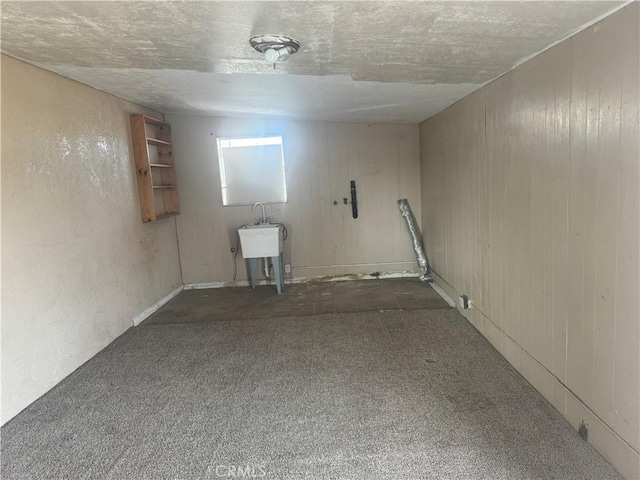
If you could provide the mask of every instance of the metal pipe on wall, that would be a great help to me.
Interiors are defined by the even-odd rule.
[[[402,216],[404,217],[408,227],[419,268],[420,274],[420,281],[433,282],[433,275],[430,270],[426,254],[423,247],[422,236],[417,224],[417,223],[407,199],[399,199],[398,203]]]

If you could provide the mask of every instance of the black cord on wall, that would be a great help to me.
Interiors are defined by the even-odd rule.
[[[237,255],[239,247],[240,239],[239,231],[237,234],[237,240],[235,248],[232,248],[234,264],[234,272],[233,281],[235,282],[236,280],[238,271],[237,266]]]

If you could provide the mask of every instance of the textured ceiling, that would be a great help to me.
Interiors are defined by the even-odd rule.
[[[119,1],[113,2],[20,2],[2,1],[1,47],[3,52],[90,85],[166,113],[189,113],[219,115],[266,115],[348,121],[385,122],[417,122],[431,116],[532,55],[628,2],[552,1],[446,2],[362,1],[166,2]],[[300,51],[274,70],[247,44],[250,36],[264,33],[288,34],[302,43]]]

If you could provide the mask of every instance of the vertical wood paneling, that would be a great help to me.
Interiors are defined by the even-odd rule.
[[[447,244],[442,237],[446,232],[443,223],[443,203],[441,199],[444,189],[440,187],[442,180],[441,174],[442,170],[441,155],[441,130],[439,124],[434,124],[425,129],[421,129],[420,138],[420,150],[422,158],[429,158],[434,161],[422,165],[421,169],[422,226],[424,245],[430,265],[438,271],[444,271],[445,267],[444,262],[445,254],[443,250]]]
[[[621,86],[620,117],[620,143],[618,153],[619,171],[617,224],[616,287],[615,311],[616,309],[614,369],[612,404],[613,410],[612,427],[625,438],[631,438],[634,445],[640,445],[640,355],[640,250],[640,143],[637,136],[640,129],[639,114],[640,109],[638,79],[640,70],[638,49],[624,49],[619,62]],[[622,25],[617,26],[621,35],[620,43],[639,46],[638,12],[636,8],[634,20],[633,14],[621,18]]]
[[[391,232],[391,226],[396,223],[394,217],[400,215],[396,205],[397,197],[397,133],[396,128],[373,124],[359,124],[360,167],[361,175],[355,179],[359,196],[358,203],[359,217],[355,221],[361,224],[363,234],[370,236],[361,244],[363,259],[373,259],[377,257],[393,259],[393,236]],[[389,229],[387,234],[375,234],[381,227]],[[349,179],[346,179],[346,194],[350,199]]]
[[[572,75],[581,75],[585,80],[586,87],[584,94],[586,98],[585,125],[584,189],[584,250],[581,254],[583,263],[582,296],[582,337],[581,344],[583,373],[582,378],[582,385],[585,397],[589,399],[593,397],[593,388],[594,348],[595,342],[594,335],[596,303],[596,268],[597,264],[595,254],[597,247],[596,237],[597,219],[595,214],[597,205],[597,159],[599,139],[598,115],[593,113],[599,111],[599,97],[594,94],[598,86],[590,75],[592,59],[601,57],[598,39],[589,35],[581,35],[580,42],[576,37],[572,39],[572,62],[582,67]],[[580,136],[579,125],[572,125],[572,136]]]
[[[472,294],[480,311],[491,311],[490,292],[490,210],[489,197],[489,173],[488,169],[485,143],[486,139],[486,90],[482,89],[478,92],[476,101],[474,103],[474,112],[472,116],[475,120],[474,125],[473,137],[476,142],[473,147],[476,158],[476,173],[473,181],[475,188],[475,195],[471,197],[474,202],[475,212],[473,219],[475,223],[475,236],[477,256],[475,264],[474,277],[476,284],[476,292]]]
[[[550,220],[553,206],[553,184],[550,180],[553,173],[555,133],[555,110],[554,105],[545,105],[545,143],[541,146],[543,154],[540,159],[544,180],[543,186],[544,204],[543,214],[544,218],[542,239],[543,243],[543,261],[544,267],[542,288],[544,293],[543,314],[543,342],[541,363],[552,373],[557,376],[553,371],[554,345],[554,316],[553,251],[554,247],[553,240],[553,224]]]
[[[538,92],[535,98],[533,114],[534,144],[538,147],[533,153],[531,176],[531,307],[531,354],[540,361],[545,358],[545,338],[546,312],[545,307],[547,299],[545,289],[545,274],[548,262],[545,246],[545,228],[547,221],[547,198],[545,190],[546,178],[546,163],[543,159],[549,156],[548,143],[550,139],[548,132],[553,128],[553,117],[549,113],[548,105],[553,97],[553,92],[548,90],[543,92]]]
[[[490,298],[492,310],[488,313],[499,328],[503,328],[504,323],[503,280],[503,231],[504,227],[503,216],[503,201],[506,182],[502,181],[504,173],[502,158],[506,142],[501,142],[496,138],[496,134],[499,130],[496,109],[486,107],[486,153],[489,182],[489,238],[488,242],[490,251]],[[498,105],[502,98],[499,93],[503,88],[503,79],[499,79],[486,88],[486,105]],[[494,88],[490,88],[493,84]]]
[[[421,125],[423,185],[423,224],[434,269],[456,292],[470,294],[477,312],[464,313],[547,398],[570,419],[583,414],[582,402],[600,420],[620,436],[599,437],[595,443],[611,450],[615,438],[622,438],[637,460],[640,447],[640,160],[638,106],[639,75],[638,3],[633,4],[515,69]],[[631,462],[620,466],[629,472],[639,471]],[[542,376],[538,364],[547,369]]]
[[[223,207],[221,203],[220,184],[215,140],[217,136],[283,135],[288,200],[286,204],[267,205],[267,215],[286,224],[290,235],[284,246],[285,261],[292,264],[293,276],[315,276],[357,273],[415,271],[417,267],[410,240],[396,204],[398,198],[408,198],[417,217],[421,216],[420,191],[419,129],[417,125],[344,124],[339,123],[172,116],[175,152],[181,159],[178,179],[188,185],[182,197],[183,213],[178,220],[184,283],[205,283],[231,281],[234,274],[234,262],[231,248],[236,246],[238,226],[251,222],[260,212],[252,212],[249,206]],[[342,198],[350,199],[350,179],[358,183],[359,219],[352,219],[351,205],[343,205]],[[246,263],[238,253],[238,280],[246,279]]]
[[[595,62],[589,73],[599,87],[592,93],[599,96],[597,169],[596,206],[595,216],[597,220],[596,235],[596,273],[595,282],[596,294],[594,337],[593,406],[599,411],[607,412],[605,419],[610,422],[612,417],[611,393],[613,389],[616,309],[616,263],[618,236],[618,210],[617,206],[619,190],[620,116],[621,86],[620,63],[624,57],[621,49],[612,49],[611,45],[620,42],[620,32],[617,25],[607,22],[602,24],[598,52],[602,57]]]
[[[322,123],[313,137],[311,144],[315,154],[315,162],[317,183],[321,186],[313,197],[316,201],[319,208],[320,230],[314,229],[314,234],[319,236],[322,240],[322,255],[320,261],[322,265],[335,265],[335,260],[334,237],[332,215],[333,208],[332,203],[332,194],[330,168],[331,165],[328,156],[328,145],[326,142],[327,135],[326,131],[327,127],[327,123]]]
[[[584,285],[586,269],[584,252],[587,247],[587,223],[586,219],[591,193],[587,187],[586,161],[587,157],[587,85],[588,81],[587,70],[589,63],[587,57],[572,46],[571,66],[572,72],[571,90],[572,94],[571,111],[571,136],[569,202],[569,247],[568,268],[573,272],[575,281],[569,285],[568,296],[569,304],[576,307],[569,309],[567,336],[567,384],[580,398],[588,398],[590,390],[586,390],[585,380],[589,378],[585,373],[585,345],[583,345],[584,333],[583,327],[587,319],[584,298]],[[584,48],[586,42],[580,42]]]
[[[349,163],[348,140],[350,133],[347,125],[336,123],[328,123],[327,128],[327,137],[326,141],[329,151],[329,169],[331,176],[331,183],[333,187],[331,202],[336,201],[340,204],[345,195],[341,195],[336,187],[350,178]],[[347,208],[332,208],[332,215],[334,239],[334,262],[338,265],[347,265],[354,256],[354,244],[349,241],[353,234],[353,225],[350,213]]]
[[[459,231],[459,220],[461,213],[458,198],[453,192],[459,193],[457,186],[459,168],[459,161],[456,149],[457,145],[456,136],[456,130],[450,122],[451,114],[448,110],[443,119],[444,125],[441,133],[442,137],[442,151],[447,153],[447,157],[442,156],[441,177],[443,182],[444,192],[442,199],[445,206],[444,219],[446,232],[445,245],[445,273],[455,284],[459,284],[461,275],[457,254],[460,254],[460,236],[451,235],[451,233]]]
[[[567,354],[566,356],[568,310],[567,295],[571,272],[568,269],[568,247],[569,171],[570,145],[569,141],[570,89],[570,72],[571,42],[563,42],[546,54],[547,65],[551,70],[548,75],[553,83],[554,100],[553,107],[553,168],[550,179],[552,186],[552,207],[551,216],[552,220],[553,262],[553,372],[562,382],[566,382]]]
[[[395,130],[399,140],[393,143],[397,145],[397,149],[395,169],[397,173],[397,192],[400,196],[394,199],[393,193],[389,188],[390,198],[394,209],[399,210],[396,203],[399,198],[405,197],[412,200],[412,208],[419,223],[421,219],[420,144],[419,131],[414,125],[397,125]],[[396,262],[416,260],[412,249],[408,251],[406,247],[407,239],[407,230],[402,217],[395,212],[391,214],[394,221],[392,232],[393,236],[393,258]]]
[[[349,182],[352,178],[358,181],[359,191],[359,201],[363,200],[363,192],[362,188],[365,183],[362,179],[363,173],[362,169],[363,165],[358,159],[367,158],[367,152],[362,149],[361,145],[367,145],[366,138],[362,138],[362,125],[358,124],[349,124],[344,127],[349,131],[347,147],[348,169],[348,178],[338,179],[338,183],[333,185],[337,195],[350,201],[350,187]],[[362,246],[365,241],[366,232],[362,225],[362,205],[359,205],[359,211],[360,221],[352,220],[351,205],[339,207],[345,211],[346,221],[350,223],[351,227],[351,236],[349,240],[352,245],[351,250],[351,262],[358,264],[362,264],[366,258]],[[365,200],[364,205],[366,209],[367,202]]]

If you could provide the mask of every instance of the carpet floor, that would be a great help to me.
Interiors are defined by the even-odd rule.
[[[455,310],[393,311],[141,326],[130,330],[2,428],[2,479],[215,479],[220,478],[317,479],[618,479],[618,474]]]
[[[416,310],[449,308],[443,299],[429,284],[421,282],[414,278],[393,279],[285,284],[282,295],[276,294],[276,286],[260,286],[254,289],[243,287],[185,290],[145,321],[145,324],[187,323],[253,319],[292,316],[306,316],[327,313],[350,313],[386,310]]]

